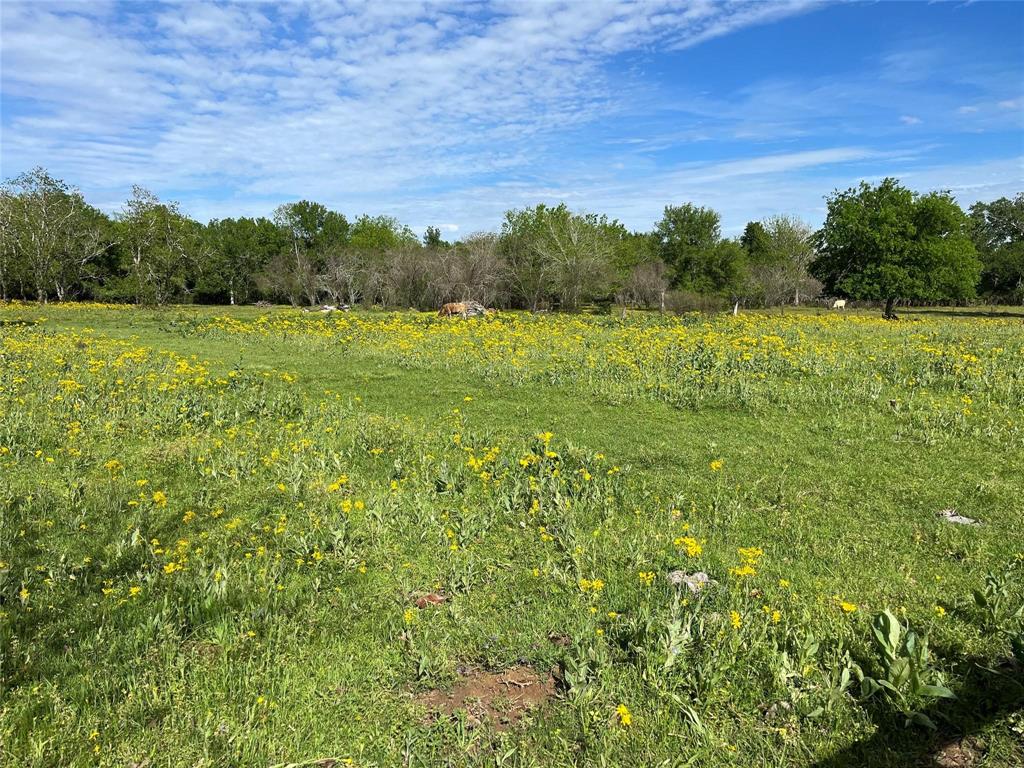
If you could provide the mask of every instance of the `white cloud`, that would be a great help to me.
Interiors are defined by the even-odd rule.
[[[146,185],[201,218],[267,214],[280,202],[306,196],[348,213],[389,212],[409,222],[448,222],[443,231],[454,233],[495,227],[507,207],[564,199],[577,207],[608,212],[637,227],[649,227],[665,203],[689,200],[719,207],[728,221],[790,208],[810,218],[831,183],[846,184],[872,162],[898,164],[914,151],[860,132],[865,120],[912,110],[901,118],[933,125],[957,106],[921,90],[909,104],[904,84],[922,76],[937,58],[926,46],[882,59],[860,79],[756,80],[725,93],[701,94],[698,76],[678,87],[694,92],[669,101],[639,75],[609,72],[609,57],[642,50],[684,49],[737,30],[814,9],[814,1],[678,4],[669,0],[606,0],[602,2],[384,3],[171,3],[154,11],[132,4],[3,1],[0,6],[3,28],[3,95],[30,107],[4,114],[0,160],[7,175],[41,163],[98,202],[124,200],[134,182]],[[600,153],[579,158],[576,145],[585,131],[598,131]],[[713,146],[721,161],[686,162],[698,144]],[[896,123],[879,129],[907,141]],[[1005,108],[1001,124],[1017,119]]]
[[[900,117],[900,122],[905,125],[910,126],[921,124],[922,120],[918,117],[910,115],[904,115]]]
[[[16,2],[3,3],[4,94],[31,102],[33,109],[4,119],[3,166],[43,165],[104,197],[137,182],[197,202],[223,184],[240,197],[309,196],[342,206],[383,193],[407,194],[408,188],[472,182],[481,176],[533,171],[561,132],[575,130],[615,111],[602,67],[606,56],[648,44],[679,45],[804,10],[810,3],[794,1],[767,10],[757,3],[699,4],[680,9],[668,0],[619,0],[588,5],[585,13],[577,3],[497,3],[485,8],[454,3],[289,4],[277,7],[249,4],[174,3],[152,14],[129,4],[120,14],[110,6]]]

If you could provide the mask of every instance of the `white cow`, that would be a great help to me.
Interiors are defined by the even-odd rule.
[[[832,305],[832,309],[838,309],[842,310],[845,309],[846,303],[846,299],[835,299]]]

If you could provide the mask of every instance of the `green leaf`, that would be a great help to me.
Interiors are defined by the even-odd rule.
[[[956,695],[951,690],[944,686],[938,685],[923,685],[918,689],[918,693],[923,696],[938,698],[942,698],[957,699]]]
[[[900,637],[902,632],[902,628],[896,616],[887,609],[875,615],[872,621],[872,630],[876,640],[885,654],[890,657],[894,657],[899,646]]]
[[[923,713],[919,712],[912,712],[908,717],[906,723],[909,728],[910,723],[917,724],[928,728],[932,730],[938,730],[932,719]]]

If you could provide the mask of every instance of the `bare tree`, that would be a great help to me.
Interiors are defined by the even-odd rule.
[[[335,304],[340,303],[351,306],[356,304],[362,296],[365,286],[367,271],[366,254],[359,249],[348,246],[337,246],[330,250],[327,257],[324,271],[320,276],[320,283],[323,290]]]
[[[619,293],[618,298],[621,303],[628,306],[658,307],[664,311],[665,294],[669,287],[668,270],[664,262],[657,260],[642,263],[634,266]]]
[[[386,255],[387,266],[386,281],[388,304],[414,307],[423,309],[433,306],[433,299],[431,293],[431,267],[429,255],[418,243],[398,246],[389,250]]]
[[[493,306],[502,301],[505,295],[506,266],[500,253],[498,237],[491,233],[474,233],[465,238],[450,249],[440,252],[435,264],[434,289],[436,301],[440,302],[476,300],[487,306]]]

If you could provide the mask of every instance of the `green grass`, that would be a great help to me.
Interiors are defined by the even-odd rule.
[[[13,765],[212,766],[298,764],[411,765],[909,765],[966,736],[978,740],[978,765],[1013,766],[1024,762],[1024,678],[1011,641],[1020,637],[1021,568],[1008,570],[1005,608],[981,610],[971,593],[1021,560],[1024,346],[1019,320],[926,315],[891,325],[863,315],[807,312],[702,320],[508,317],[489,324],[380,313],[324,319],[286,310],[180,308],[160,311],[18,306],[0,307],[0,642],[0,762]],[[415,694],[452,685],[465,665],[497,670],[520,664],[559,678],[559,692],[510,731],[467,726],[467,716],[427,718]],[[924,681],[949,685],[957,700],[861,694],[859,682],[841,685],[842,669],[878,677],[883,660],[871,637],[871,617],[887,607],[931,643]],[[667,582],[672,570],[707,571],[719,584],[695,597]],[[947,507],[983,521],[980,526],[951,526],[936,515]],[[733,575],[752,546],[763,550],[750,576]],[[418,610],[415,595],[443,592],[445,604]],[[909,711],[927,713],[938,729],[904,725]],[[674,541],[686,535],[703,545],[694,557]],[[628,727],[615,712],[621,704],[633,715]]]

